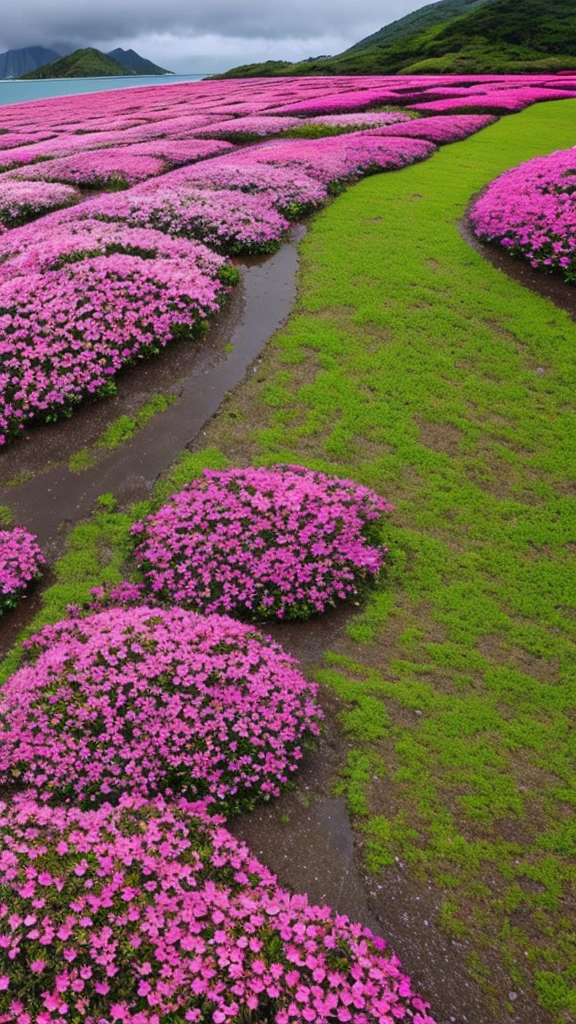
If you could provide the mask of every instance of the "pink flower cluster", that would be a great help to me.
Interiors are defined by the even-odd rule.
[[[53,133],[37,133],[31,134],[12,132],[0,133],[0,150],[13,148],[43,141],[51,138]]]
[[[47,234],[27,232],[23,240],[19,231],[10,232],[0,243],[0,283],[19,276],[61,269],[66,264],[79,262],[84,259],[123,254],[150,260],[167,259],[184,261],[214,279],[234,278],[235,272],[223,258],[202,244],[182,238],[173,238],[159,231],[128,227],[124,222],[107,222],[77,218],[55,224]]]
[[[576,283],[576,147],[531,160],[507,172],[493,182],[475,204],[471,214],[471,220],[476,234],[484,240],[497,242],[513,255],[528,259],[533,267],[550,271],[560,270],[568,282]]]
[[[398,95],[390,88],[385,86],[380,88],[371,88],[352,89],[322,96],[318,98],[305,99],[280,106],[270,111],[271,115],[291,115],[300,116],[344,113],[364,110],[376,105],[385,104],[399,100]]]
[[[0,615],[16,606],[20,598],[32,582],[38,578],[45,563],[45,559],[38,544],[36,537],[23,528],[17,527],[10,529],[0,530]]]
[[[413,103],[410,109],[428,114],[455,112],[486,112],[496,114],[516,113],[537,102],[556,99],[564,99],[576,94],[569,91],[560,92],[559,90],[527,86],[521,86],[515,89],[488,89],[484,92],[474,92],[470,89],[465,96]]]
[[[48,421],[70,411],[87,393],[98,394],[109,389],[112,375],[132,360],[155,354],[173,338],[191,338],[201,330],[208,314],[217,311],[223,286],[218,278],[184,259],[148,259],[122,254],[84,259],[56,270],[14,277],[0,284],[0,444],[23,427],[27,421],[38,418]]]
[[[298,126],[302,122],[297,118],[279,117],[262,115],[260,116],[242,117],[224,120],[198,129],[195,134],[207,138],[221,138],[239,142],[255,141],[269,135],[280,135],[293,127]]]
[[[124,189],[137,182],[162,173],[166,168],[164,161],[157,157],[139,154],[132,154],[129,147],[120,147],[92,151],[42,162],[10,173],[18,176],[19,180],[33,180],[56,181],[87,188],[115,188]]]
[[[221,252],[232,253],[268,253],[276,250],[290,225],[266,196],[247,194],[237,190],[198,189],[182,184],[165,184],[163,179],[147,191],[133,189],[126,193],[99,197],[81,208],[78,215],[110,220],[122,221],[131,226],[151,228],[174,235],[197,239]]]
[[[315,140],[278,141],[235,155],[234,159],[240,163],[244,158],[249,162],[260,162],[282,167],[290,166],[299,168],[304,173],[319,180],[327,186],[337,187],[346,182],[351,182],[369,173],[400,168],[429,157],[435,150],[433,143],[419,139],[395,138],[383,139],[360,132]]]
[[[124,148],[124,152],[131,156],[152,156],[163,160],[167,166],[180,166],[220,155],[233,150],[232,144],[220,139],[173,139],[160,138],[132,144]]]
[[[299,124],[312,125],[317,125],[350,130],[359,130],[365,128],[375,128],[390,125],[406,124],[414,119],[410,114],[402,111],[388,111],[384,112],[369,111],[363,112],[336,114],[312,117],[298,121]]]
[[[173,172],[163,179],[163,185],[169,189],[182,184],[203,189],[227,189],[258,194],[273,205],[284,216],[290,218],[301,216],[321,206],[327,200],[328,190],[322,183],[292,167],[277,167],[256,162],[250,163],[244,157],[240,162],[231,157],[220,160],[211,160],[203,164]],[[148,183],[139,190],[141,194],[153,191],[153,183]]]
[[[253,805],[258,798],[277,796],[298,765],[306,737],[317,733],[321,716],[314,685],[305,681],[292,658],[270,639],[227,617],[203,616],[177,608],[165,610],[143,606],[101,612],[86,619],[68,620],[46,628],[29,642],[33,663],[20,669],[4,687],[0,701],[0,780],[33,786],[42,798],[88,806],[116,799],[124,791],[150,798],[160,793],[212,798],[231,811]]]
[[[438,116],[413,120],[408,124],[396,124],[372,130],[368,134],[383,137],[400,136],[428,140],[437,144],[445,144],[462,140],[495,122],[496,118],[490,114],[480,115],[460,115]]]
[[[0,179],[0,233],[4,229],[12,228],[49,211],[67,206],[77,201],[78,193],[72,188],[66,185],[41,182],[23,182]]]
[[[384,942],[366,929],[279,887],[274,877],[218,822],[209,821],[201,805],[182,802],[169,806],[158,799],[150,805],[126,796],[116,811],[109,806],[89,812],[42,807],[30,799],[18,799],[11,809],[0,803],[2,898],[0,902],[0,1024],[59,1024],[63,1021],[150,1024],[176,1019],[189,1024],[268,1021],[281,1024],[334,1021],[343,1024],[375,1024],[403,1020],[409,1024],[434,1024],[426,1004],[417,996],[395,956],[388,953]]]
[[[392,506],[366,487],[297,466],[233,469],[221,472],[205,470],[203,477],[186,486],[157,512],[132,528],[138,542],[135,555],[154,596],[208,612],[221,611],[257,617],[305,618],[355,594],[380,570],[387,549],[369,542],[377,532],[373,527]]]

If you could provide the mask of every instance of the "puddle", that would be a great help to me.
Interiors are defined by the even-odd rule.
[[[29,440],[21,439],[3,453],[0,503],[11,507],[17,522],[37,534],[49,558],[53,558],[63,542],[57,528],[62,524],[72,525],[91,515],[97,496],[111,491],[122,505],[146,498],[156,478],[199,433],[204,425],[216,412],[226,394],[243,379],[249,367],[291,311],[295,299],[299,243],[306,229],[296,226],[281,249],[267,260],[239,266],[242,282],[227,307],[211,327],[204,342],[174,344],[159,357],[118,377],[120,397],[105,405],[85,404],[71,421],[30,430]],[[108,423],[122,414],[136,411],[152,393],[176,390],[179,399],[163,413],[149,421],[134,438],[104,456],[95,466],[81,473],[71,472],[66,465],[71,454],[94,441]],[[34,472],[31,478],[14,486],[4,486],[11,477]],[[22,449],[30,445],[31,457]]]

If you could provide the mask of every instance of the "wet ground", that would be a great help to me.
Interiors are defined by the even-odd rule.
[[[97,496],[111,491],[122,505],[146,498],[157,476],[165,470],[192,439],[197,438],[206,422],[216,413],[225,395],[241,381],[263,348],[288,315],[296,296],[297,247],[305,228],[293,228],[288,240],[276,254],[264,260],[239,265],[242,284],[233,292],[227,306],[213,322],[204,341],[173,343],[158,357],[118,375],[118,396],[112,400],[82,404],[71,420],[32,428],[3,452],[0,473],[0,504],[10,506],[18,523],[36,533],[50,560],[61,550],[66,528],[91,515]],[[107,453],[93,467],[79,473],[68,469],[69,457],[82,448],[90,446],[113,420],[124,414],[133,415],[148,398],[160,392],[177,394],[179,399],[164,412],[155,417],[127,443]],[[6,486],[15,477],[23,482]]]
[[[460,222],[459,227],[460,232],[466,243],[497,269],[501,271],[514,281],[539,294],[567,312],[576,320],[576,287],[566,284],[560,273],[555,272],[548,274],[531,266],[527,260],[513,257],[500,245],[481,242],[474,233],[469,217],[469,211],[478,197],[475,197],[467,212]]]

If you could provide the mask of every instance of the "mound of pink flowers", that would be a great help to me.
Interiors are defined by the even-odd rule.
[[[367,487],[297,466],[278,466],[270,468],[233,469],[221,472],[205,470],[203,477],[188,485],[147,520],[132,527],[138,542],[135,553],[152,593],[168,600],[208,612],[223,611],[256,617],[305,618],[355,594],[382,568],[386,549],[370,542],[379,519],[393,508]]]
[[[444,144],[462,140],[479,131],[496,121],[495,117],[489,114],[481,115],[473,115],[457,115],[438,116],[413,120],[408,124],[394,124],[372,130],[369,134],[381,137],[390,137],[395,136],[425,139],[438,144]]]
[[[119,254],[64,265],[61,269],[15,277],[0,284],[0,443],[19,431],[29,419],[49,421],[70,410],[87,394],[102,394],[116,372],[136,358],[155,354],[173,338],[190,338],[202,331],[208,315],[218,309],[223,286],[218,277],[183,259],[144,259],[134,256]]]
[[[75,189],[66,185],[43,182],[26,182],[10,180],[0,180],[0,232],[8,228],[13,228],[48,211],[65,207],[77,201],[78,195]]]
[[[383,126],[410,122],[413,118],[409,113],[402,111],[387,111],[383,112],[371,111],[358,112],[354,113],[330,114],[304,119],[300,124],[325,126],[329,128],[340,128],[353,131],[371,127],[375,128]]]
[[[150,797],[162,792],[213,798],[230,810],[253,804],[258,798],[276,796],[298,766],[305,737],[317,733],[320,716],[315,686],[306,682],[296,667],[296,662],[270,639],[225,616],[203,616],[177,608],[167,610],[141,607],[108,610],[84,619],[70,619],[48,627],[27,643],[30,661],[13,676],[2,690],[0,701],[0,779],[32,786],[46,799],[67,800],[82,807],[117,799],[123,791]]]
[[[264,114],[260,116],[241,117],[225,120],[197,130],[195,134],[208,138],[220,138],[240,142],[252,141],[271,135],[280,135],[301,123],[298,118],[278,117]]]
[[[115,149],[102,149],[59,158],[10,172],[21,180],[37,180],[61,182],[86,188],[100,188],[125,189],[137,182],[162,173],[166,168],[165,162],[156,156],[130,153],[130,147],[119,147]]]
[[[267,163],[280,167],[290,166],[299,168],[304,173],[319,180],[326,185],[332,186],[356,180],[364,175],[385,170],[397,169],[427,158],[435,151],[434,143],[418,139],[402,138],[380,138],[360,132],[312,140],[276,141],[235,155],[235,160]]]
[[[276,167],[256,162],[248,162],[244,156],[239,162],[230,157],[220,160],[211,160],[203,164],[187,167],[166,175],[162,181],[162,187],[170,189],[184,185],[198,189],[239,190],[243,192],[257,194],[270,203],[285,217],[295,218],[320,207],[327,199],[327,189],[322,183],[292,167]],[[156,183],[150,182],[138,189],[140,195],[154,192],[157,187]]]
[[[484,112],[497,114],[516,113],[535,103],[555,99],[564,99],[576,94],[567,90],[562,93],[558,90],[539,86],[523,85],[519,81],[519,87],[491,89],[488,85],[482,87],[481,91],[470,89],[459,95],[419,102],[413,104],[410,109],[427,114],[433,114],[453,112]]]
[[[273,876],[217,822],[210,821],[199,804],[166,805],[159,799],[150,805],[126,796],[120,807],[88,812],[43,807],[28,799],[19,799],[11,809],[0,803],[0,825],[3,840],[0,862],[3,901],[0,906],[0,1020],[5,1024],[118,1021],[128,1024],[154,1024],[169,1020],[216,1024],[267,1021],[283,1024],[331,1020],[356,1024],[376,1024],[403,1019],[408,1024],[434,1024],[426,1004],[415,993],[397,958],[387,952],[385,942],[367,929],[280,888]]]
[[[102,196],[83,206],[78,215],[123,221],[130,226],[156,229],[173,235],[200,240],[218,251],[231,254],[246,253],[270,253],[277,249],[290,224],[266,196],[252,195],[236,190],[197,189],[186,184],[165,184],[163,179],[152,189],[140,192],[134,189],[124,194]]]
[[[11,529],[0,529],[0,615],[16,606],[20,598],[30,585],[40,576],[45,560],[37,541],[36,537],[23,528],[16,527]]]
[[[471,219],[476,235],[486,241],[497,242],[513,255],[527,259],[534,268],[561,271],[568,282],[576,283],[576,149],[569,149],[529,161],[507,172],[493,182],[475,204],[471,214]]]
[[[199,243],[182,238],[173,238],[160,231],[130,227],[123,223],[84,219],[79,217],[55,223],[47,234],[13,231],[0,242],[0,282],[18,276],[60,269],[68,263],[75,263],[84,259],[123,254],[150,260],[166,259],[184,261],[214,279],[235,280],[237,272],[221,256]],[[81,206],[78,215],[86,207]]]

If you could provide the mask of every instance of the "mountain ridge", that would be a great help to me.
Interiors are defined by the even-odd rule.
[[[51,61],[59,59],[60,53],[54,49],[40,46],[32,46],[8,50],[0,55],[0,79],[17,78]]]
[[[396,42],[412,35],[417,35],[435,25],[443,24],[491,1],[492,0],[436,0],[385,26],[349,47],[343,54],[347,54],[379,45]]]
[[[18,79],[67,57],[71,56],[79,51],[79,46],[66,43],[55,43],[48,47],[40,46],[32,46],[15,49],[11,49],[0,54],[0,79]],[[139,75],[170,75],[172,72],[160,67],[142,56],[132,49],[125,50],[119,47],[107,53],[98,52],[121,65],[127,73],[133,72]]]
[[[308,60],[293,64],[280,61],[234,68],[216,78],[268,77],[306,75],[418,74],[549,73],[576,66],[576,0],[484,0],[466,13],[439,24],[433,24],[417,35],[402,35],[393,42],[367,46],[365,40],[339,55],[319,60]],[[458,6],[459,0],[450,0],[442,9]],[[436,8],[440,5],[429,5],[420,12]]]
[[[127,68],[112,58],[91,47],[75,50],[73,53],[44,65],[26,74],[21,76],[21,80],[34,80],[43,79],[89,77],[123,77],[137,74],[132,70]]]

